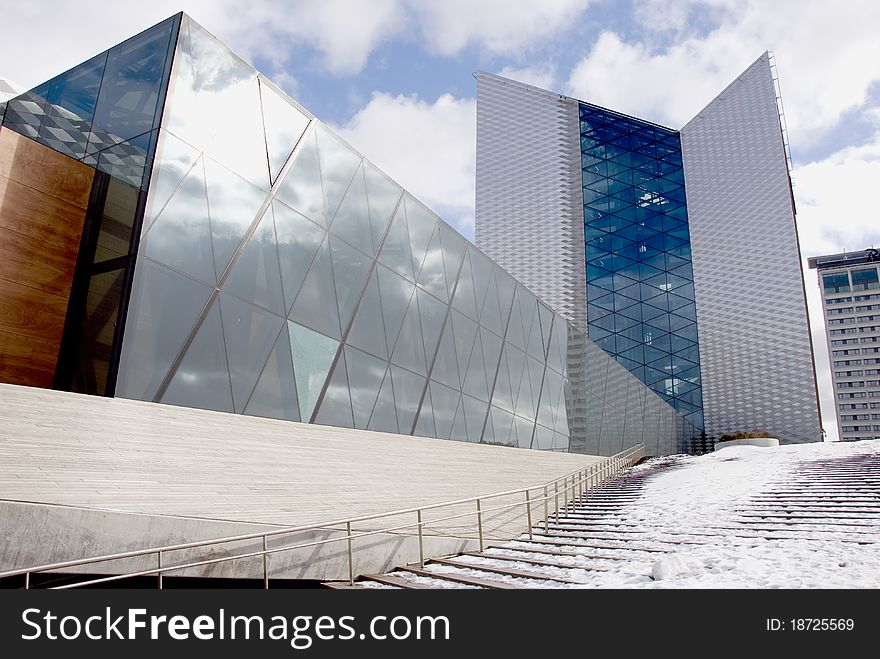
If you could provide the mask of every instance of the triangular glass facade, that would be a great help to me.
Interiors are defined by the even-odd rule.
[[[623,433],[624,415],[642,415],[649,395],[629,396],[642,386],[623,372],[616,374],[620,400],[595,402],[601,410],[616,410],[591,428],[582,409],[600,389],[586,385],[612,379],[612,359],[574,346],[593,345],[463,237],[187,16],[179,15],[8,103],[3,125],[94,166],[104,177],[105,199],[120,200],[119,184],[134,190],[127,225],[131,239],[120,242],[105,226],[96,228],[96,256],[84,269],[87,295],[116,295],[118,314],[105,390],[80,377],[80,390],[272,418],[556,451],[612,450],[613,442],[587,442],[587,435]],[[686,347],[666,338],[689,332],[686,231],[667,213],[648,237],[660,257],[649,261],[610,249],[608,253],[655,270],[671,287],[661,305],[642,303],[639,291],[626,293],[662,316],[657,319],[597,298],[616,316],[610,334],[638,338],[625,322],[657,327],[656,344],[677,359]],[[605,206],[618,190],[608,164],[623,159],[605,154],[602,164]],[[682,197],[668,172],[655,188],[670,199]],[[624,286],[640,285],[625,268],[605,269]],[[665,367],[659,356],[645,361],[645,373],[659,378]],[[125,114],[121,100],[129,87],[138,109]],[[631,159],[617,166],[658,181],[658,176],[634,166]],[[641,427],[617,439],[630,445],[646,436]],[[658,418],[675,413],[658,401]]]

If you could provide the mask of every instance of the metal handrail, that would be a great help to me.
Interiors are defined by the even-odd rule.
[[[320,523],[164,546],[24,568],[0,573],[0,579],[25,575],[25,589],[30,588],[30,575],[37,573],[153,555],[157,557],[157,566],[151,569],[111,576],[57,587],[66,589],[142,576],[157,575],[158,587],[162,589],[162,578],[165,573],[247,558],[263,557],[263,587],[268,588],[267,555],[346,540],[348,545],[349,582],[354,582],[352,540],[359,538],[418,527],[420,564],[424,564],[423,533],[425,525],[477,515],[479,543],[482,551],[484,544],[482,520],[486,513],[508,509],[526,504],[529,532],[532,528],[531,505],[543,502],[547,524],[549,500],[555,499],[554,516],[559,517],[559,495],[563,495],[565,509],[568,505],[568,491],[572,493],[572,502],[576,488],[582,495],[585,490],[604,481],[606,477],[615,474],[644,455],[645,444],[641,443],[592,466],[574,471],[544,484],[439,503]],[[171,566],[162,565],[163,554],[189,549],[262,539],[263,550]],[[345,525],[346,535],[287,546],[268,549],[267,538],[319,530],[333,530]],[[357,533],[352,532],[352,524],[413,513],[417,513],[417,522]],[[425,521],[421,518],[424,511],[460,505],[476,503],[476,510]],[[482,508],[482,501],[524,493],[526,500],[489,508]],[[543,489],[544,497],[531,498],[531,490]],[[564,482],[563,491],[559,490],[559,482]],[[552,485],[553,493],[548,492]]]

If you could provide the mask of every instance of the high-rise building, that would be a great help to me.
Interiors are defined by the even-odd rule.
[[[527,448],[609,455],[645,440],[651,453],[679,452],[696,433],[691,412],[681,415],[531,292],[260,74],[182,13],[7,102],[0,132],[1,173],[9,189],[2,201],[4,244],[4,308],[21,309],[0,325],[0,379],[9,382],[278,419]]]
[[[680,131],[487,73],[477,75],[476,242],[491,258],[510,271],[652,390],[710,436],[749,430],[765,431],[788,442],[819,441],[821,425],[785,137],[772,58],[766,52]]]
[[[860,251],[809,258],[809,267],[817,270],[823,301],[823,315],[827,331],[829,352],[831,363],[835,410],[839,425],[841,440],[880,439],[880,277],[877,272],[880,261],[880,251],[872,248]]]

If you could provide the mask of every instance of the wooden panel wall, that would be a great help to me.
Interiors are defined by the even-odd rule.
[[[75,266],[95,170],[85,165],[7,129],[0,129],[0,382],[48,388],[52,386]]]

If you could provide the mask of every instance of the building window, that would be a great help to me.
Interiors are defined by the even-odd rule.
[[[857,291],[876,289],[880,288],[880,282],[876,268],[866,268],[868,269],[851,270],[852,280],[852,290]]]
[[[833,274],[823,275],[823,286],[825,294],[834,293],[849,292],[850,290],[849,278],[847,272]]]

